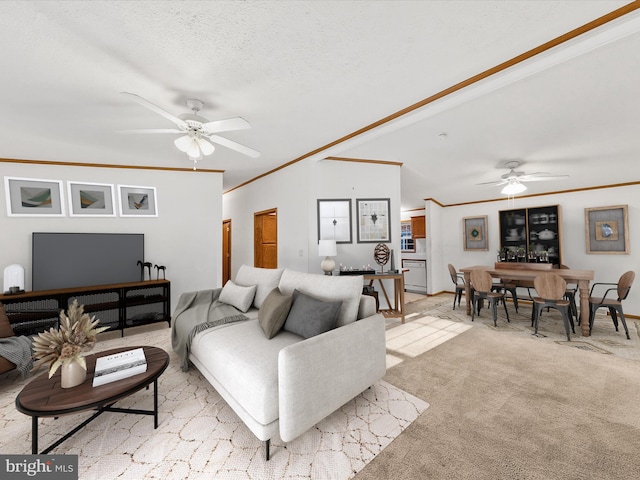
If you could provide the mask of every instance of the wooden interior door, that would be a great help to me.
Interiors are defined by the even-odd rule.
[[[231,219],[227,220],[224,220],[222,226],[222,286],[230,279],[231,275]]]
[[[277,268],[277,209],[272,209],[254,213],[254,266],[262,268]]]

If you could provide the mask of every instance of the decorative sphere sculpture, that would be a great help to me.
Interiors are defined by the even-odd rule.
[[[374,249],[374,258],[376,262],[381,266],[381,271],[383,271],[383,267],[388,263],[390,255],[389,247],[386,244],[378,243]]]

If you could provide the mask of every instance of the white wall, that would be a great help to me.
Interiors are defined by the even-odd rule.
[[[231,251],[231,279],[235,278],[237,272],[242,264],[254,266],[254,213],[274,208],[277,208],[278,268],[288,268],[299,271],[308,271],[308,252],[309,246],[308,237],[309,209],[307,204],[308,192],[307,168],[304,162],[299,162],[223,195],[223,219],[231,219],[232,228]]]
[[[595,270],[595,282],[617,282],[621,274],[632,269],[640,276],[640,249],[637,242],[640,237],[640,185],[629,186],[547,195],[528,198],[515,198],[515,207],[504,201],[440,208],[442,212],[442,227],[440,231],[442,246],[442,267],[434,266],[433,275],[440,276],[440,280],[434,282],[432,293],[453,289],[446,267],[449,262],[458,268],[479,264],[492,265],[496,260],[496,253],[499,246],[499,234],[498,211],[514,208],[524,208],[560,204],[562,211],[562,235],[563,263],[573,268]],[[586,254],[585,208],[623,205],[628,204],[630,249],[630,254]],[[488,225],[489,250],[485,252],[463,251],[462,217],[488,215]],[[623,306],[625,312],[631,315],[640,316],[640,277],[632,288],[629,296]],[[436,256],[440,255],[437,246],[432,244],[432,253]]]
[[[317,199],[352,198],[352,244],[339,244],[337,248],[336,267],[341,263],[358,269],[367,264],[379,269],[373,258],[374,243],[357,243],[356,199],[367,198],[390,198],[391,212],[391,242],[387,245],[394,250],[396,267],[400,268],[400,167],[395,165],[308,159],[299,162],[223,195],[223,218],[232,220],[232,279],[242,264],[254,265],[253,242],[253,213],[277,207],[278,219],[278,267],[307,272],[322,274],[320,264],[322,259],[318,256],[317,227]]]
[[[401,214],[400,209],[400,167],[394,165],[340,161],[321,161],[310,163],[311,178],[318,180],[311,184],[309,202],[313,210],[312,221],[310,225],[310,251],[317,256],[317,199],[346,198],[352,199],[352,232],[353,242],[349,244],[337,244],[338,255],[335,260],[337,267],[341,263],[346,267],[357,269],[369,265],[376,270],[380,270],[380,266],[375,261],[373,254],[376,243],[357,243],[357,199],[390,198],[391,242],[386,245],[394,252],[395,269],[401,268],[400,227]],[[311,260],[313,271],[320,272],[320,257]],[[386,264],[385,270],[390,269],[390,264]]]
[[[216,173],[84,167],[13,163],[0,163],[2,176],[64,180],[64,199],[67,216],[51,218],[41,217],[9,217],[7,213],[3,179],[0,200],[0,269],[4,270],[7,265],[17,263],[25,267],[25,289],[31,290],[31,232],[145,233],[145,261],[167,266],[166,278],[171,281],[171,309],[175,308],[180,293],[219,286],[221,277],[221,268],[222,174]],[[70,217],[66,192],[66,181],[114,184],[114,191],[118,184],[156,187],[158,217]]]

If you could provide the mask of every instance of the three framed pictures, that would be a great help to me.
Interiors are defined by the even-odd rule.
[[[38,179],[11,177],[4,177],[7,211],[8,216],[17,217],[65,217],[65,207],[63,189],[63,182],[58,180]],[[69,211],[69,216],[76,217],[116,217],[116,204],[114,186],[110,184],[68,181],[67,188]],[[118,185],[118,195],[119,213],[121,217],[158,217],[156,187]]]

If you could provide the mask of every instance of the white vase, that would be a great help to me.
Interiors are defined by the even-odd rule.
[[[83,383],[86,377],[86,370],[80,363],[75,360],[65,363],[61,364],[61,388],[70,388],[74,387]]]

